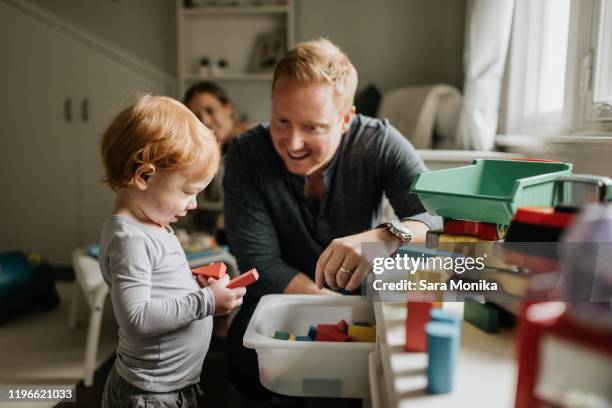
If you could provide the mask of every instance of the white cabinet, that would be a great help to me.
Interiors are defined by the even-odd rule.
[[[281,33],[286,50],[294,44],[294,7],[293,0],[271,0],[243,1],[242,3],[258,5],[210,6],[186,7],[183,0],[176,0],[177,10],[178,97],[182,98],[186,89],[192,84],[201,80],[213,80],[222,84],[236,104],[238,112],[246,114],[249,121],[257,122],[268,119],[271,107],[270,92],[272,69],[262,71],[252,67],[252,57],[259,35],[276,32]],[[209,68],[202,69],[201,61],[203,57],[209,60]],[[225,60],[228,66],[224,69],[219,69],[217,65],[220,60]],[[201,0],[195,3],[206,3]]]
[[[102,222],[111,209],[113,192],[99,181],[103,177],[99,149],[100,136],[111,117],[132,100],[137,90],[165,94],[164,84],[125,67],[107,56],[101,54],[51,24],[43,22],[4,2],[0,2],[0,46],[3,56],[3,73],[0,77],[0,206],[0,251],[15,249],[36,250],[55,264],[68,264],[71,249],[97,240]]]

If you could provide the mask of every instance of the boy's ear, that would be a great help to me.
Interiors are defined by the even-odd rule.
[[[151,179],[155,173],[155,167],[151,164],[143,164],[139,165],[134,174],[132,181],[133,185],[140,190],[146,190],[149,186]]]

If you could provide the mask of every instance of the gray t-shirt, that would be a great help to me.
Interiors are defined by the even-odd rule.
[[[363,232],[377,226],[384,192],[399,219],[409,218],[421,221],[433,228],[441,227],[441,218],[427,214],[416,195],[409,192],[413,176],[429,170],[408,140],[387,122],[356,114],[324,174],[325,194],[320,203],[312,203],[304,194],[305,177],[289,173],[273,146],[268,126],[260,125],[239,136],[230,146],[224,160],[225,221],[228,238],[241,270],[256,267],[260,274],[260,280],[250,287],[245,297],[255,299],[266,294],[282,292],[297,273],[301,272],[313,278],[317,259],[333,239]]]
[[[210,343],[214,305],[214,298],[210,288],[201,288],[193,277],[181,246],[170,227],[165,231],[146,226],[127,217],[114,215],[105,221],[100,241],[100,253],[99,262],[104,279],[108,285],[114,311],[119,327],[119,341],[117,352],[116,369],[123,378],[133,385],[144,390],[156,392],[169,392],[199,382],[202,364]]]

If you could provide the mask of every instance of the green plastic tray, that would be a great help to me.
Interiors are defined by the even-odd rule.
[[[418,174],[411,187],[411,191],[417,194],[426,210],[430,213],[448,218],[480,221],[508,225],[518,207],[536,205],[551,205],[553,193],[553,182],[556,177],[569,175],[573,166],[569,163],[514,160],[500,160],[476,159],[472,165],[461,167]]]

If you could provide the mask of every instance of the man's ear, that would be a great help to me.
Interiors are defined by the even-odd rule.
[[[356,111],[356,109],[354,105],[352,105],[343,113],[341,127],[341,131],[343,134],[348,131],[349,128]]]
[[[146,190],[149,186],[151,180],[155,173],[155,167],[151,164],[143,164],[139,165],[135,172],[132,180],[132,184],[137,188],[142,191]]]

